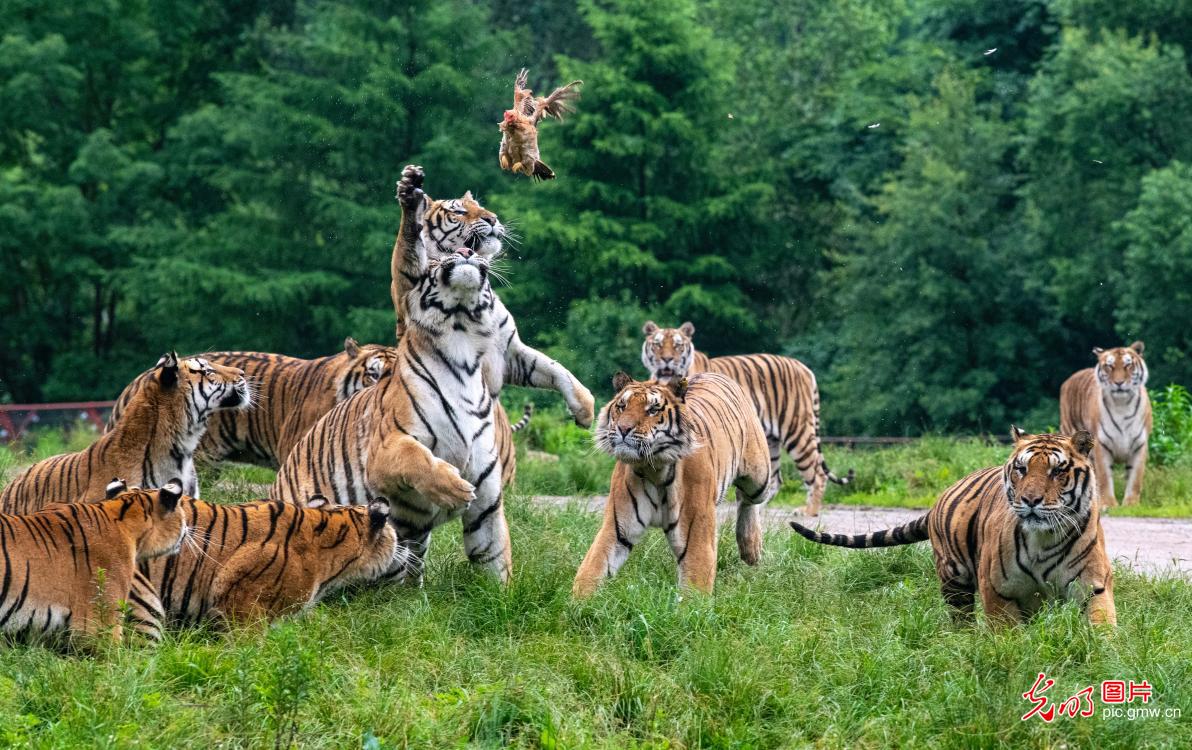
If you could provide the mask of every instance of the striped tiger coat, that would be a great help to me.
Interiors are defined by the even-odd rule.
[[[1005,465],[976,471],[946,490],[927,514],[897,528],[853,536],[817,532],[792,521],[791,526],[806,538],[819,543],[856,548],[883,547],[909,544],[930,539],[944,598],[961,620],[970,618],[975,594],[979,593],[987,620],[993,625],[1012,624],[1033,615],[1047,600],[1062,599],[1083,602],[1091,623],[1116,625],[1112,567],[1106,553],[1100,521],[1095,472],[1090,456],[1094,442],[1088,431],[1079,431],[1072,437],[1056,434],[1028,435],[1014,428],[1014,449]]]
[[[1061,430],[1070,434],[1078,430],[1087,430],[1096,437],[1095,457],[1100,498],[1105,507],[1116,505],[1116,501],[1112,471],[1114,463],[1126,463],[1127,477],[1123,503],[1127,505],[1138,505],[1147,462],[1150,434],[1152,427],[1152,409],[1146,387],[1148,372],[1143,356],[1144,343],[1137,341],[1127,347],[1108,349],[1093,348],[1097,363],[1095,367],[1078,371],[1064,382],[1060,391]]]
[[[242,370],[258,395],[256,407],[250,410],[218,412],[212,415],[196,453],[201,460],[214,461],[231,460],[277,468],[294,444],[316,420],[338,403],[390,374],[396,348],[377,345],[360,345],[350,337],[345,340],[344,351],[330,356],[309,360],[275,354],[255,352],[211,352],[195,355],[211,363]],[[108,421],[109,432],[122,416],[130,401],[152,376],[153,371],[147,371],[132,381],[119,396]]]
[[[678,563],[679,584],[711,593],[716,573],[717,527],[716,508],[733,485],[737,488],[738,509],[736,531],[740,556],[750,566],[758,563],[762,550],[761,505],[778,491],[777,479],[770,470],[766,440],[757,417],[737,383],[715,372],[672,379],[668,384],[635,382],[622,372],[612,382],[618,394],[600,411],[595,434],[596,447],[618,459],[612,477],[602,527],[580,566],[573,585],[574,596],[589,596],[603,580],[615,574],[650,526],[663,529]]]
[[[0,495],[0,513],[31,513],[53,502],[80,502],[103,496],[110,477],[119,476],[139,485],[157,488],[173,477],[179,477],[185,492],[196,497],[199,491],[193,454],[207,427],[209,417],[218,410],[247,408],[251,402],[250,390],[241,370],[197,358],[179,359],[173,351],[163,356],[138,393],[127,402],[121,423],[81,452],[58,455],[36,463],[12,480]]]
[[[208,419],[208,427],[196,451],[197,459],[209,461],[237,461],[256,464],[276,469],[295,444],[315,422],[336,404],[391,374],[397,348],[371,344],[361,345],[350,337],[345,340],[344,351],[334,355],[308,360],[276,354],[253,352],[211,352],[196,356],[224,366],[242,369],[257,395],[255,409],[216,412]],[[516,451],[511,436],[529,423],[532,406],[527,404],[521,419],[510,427],[504,408],[497,403],[498,448],[502,456],[502,478],[506,487],[511,485],[516,473]],[[113,429],[133,397],[152,376],[152,369],[136,378],[120,395],[109,418],[107,430]]]
[[[456,254],[429,262],[406,298],[406,329],[398,345],[393,375],[333,408],[297,443],[280,470],[269,497],[300,505],[319,494],[339,504],[367,504],[380,495],[391,499],[391,518],[402,544],[418,559],[411,575],[421,577],[421,563],[434,528],[459,517],[462,521],[467,558],[507,582],[511,569],[509,538],[502,503],[500,462],[494,436],[494,398],[487,389],[481,364],[493,343],[498,321],[494,318],[495,300],[488,282],[488,260],[465,248]]]
[[[133,582],[130,619],[144,635],[160,638],[155,629],[162,621],[175,625],[260,621],[300,612],[330,593],[355,583],[374,580],[408,561],[408,551],[398,545],[393,528],[387,522],[390,506],[382,498],[365,507],[328,506],[324,498],[316,498],[305,507],[268,500],[222,506],[183,496],[178,505],[189,531],[187,542],[175,556],[142,561]],[[119,479],[108,485],[108,496],[120,499],[133,493]]]
[[[781,483],[780,458],[783,449],[789,454],[801,476],[807,493],[807,500],[802,512],[811,516],[818,515],[828,480],[845,486],[854,476],[852,469],[842,479],[831,472],[821,451],[819,428],[819,391],[814,373],[801,362],[793,358],[762,354],[710,358],[694,349],[694,325],[687,321],[676,329],[660,329],[652,320],[643,325],[642,362],[654,379],[664,384],[675,378],[708,371],[721,373],[736,381],[745,391],[763,426],[768,444],[771,470],[777,482]]]
[[[407,293],[417,282],[427,261],[449,256],[463,248],[489,259],[497,259],[507,232],[495,215],[477,204],[468,192],[461,200],[433,201],[422,191],[424,176],[421,166],[406,166],[396,189],[402,213],[391,262],[391,290],[399,337],[404,327]],[[575,422],[582,427],[590,427],[595,409],[591,392],[561,364],[525,344],[520,338],[515,321],[498,297],[494,294],[495,345],[489,348],[482,364],[489,393],[497,396],[505,384],[554,390],[562,395]]]
[[[73,635],[95,636],[102,633],[119,642],[123,635],[122,601],[148,611],[161,610],[151,589],[142,600],[132,586],[138,562],[176,553],[187,532],[185,518],[176,510],[182,487],[175,478],[158,490],[127,493],[118,498],[91,503],[53,504],[43,510],[25,515],[0,515],[0,631],[16,636],[40,636],[63,632]],[[156,633],[160,623],[149,621],[146,634]]]

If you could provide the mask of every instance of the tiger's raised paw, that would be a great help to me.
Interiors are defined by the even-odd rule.
[[[404,209],[415,209],[420,205],[424,196],[422,188],[424,180],[424,171],[422,167],[417,165],[408,165],[403,168],[401,179],[397,182],[396,196],[399,203]]]
[[[457,510],[465,507],[475,500],[476,496],[475,487],[463,477],[455,466],[445,462],[437,462],[430,478],[417,490],[428,500],[439,506],[449,510]]]
[[[576,383],[575,393],[570,406],[571,413],[576,424],[585,429],[592,425],[594,418],[594,398],[589,390],[581,384]]]

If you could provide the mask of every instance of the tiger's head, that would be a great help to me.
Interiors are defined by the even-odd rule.
[[[672,379],[686,376],[694,358],[694,346],[692,340],[694,329],[692,322],[685,322],[678,328],[661,328],[652,321],[646,321],[642,330],[645,337],[642,348],[642,362],[653,378],[661,383],[669,383]]]
[[[248,408],[252,402],[252,392],[243,370],[210,362],[203,357],[194,357],[182,360],[172,351],[162,355],[149,378],[155,383],[160,396],[180,402],[185,410],[187,425],[192,427],[204,423],[215,410]]]
[[[1080,532],[1091,509],[1097,507],[1097,493],[1090,456],[1094,443],[1090,433],[1081,429],[1071,436],[1056,434],[1031,435],[1016,427],[1011,427],[1011,435],[1014,441],[1014,449],[1003,470],[1005,493],[1011,510],[1026,531]]]
[[[622,371],[613,377],[613,386],[617,393],[599,413],[594,438],[596,446],[607,454],[627,463],[674,463],[688,455],[697,448],[695,438],[684,419],[683,411],[688,385],[686,378],[677,378],[666,384],[651,381],[643,382],[635,381]]]
[[[457,251],[430,261],[419,283],[407,293],[406,298],[410,321],[419,327],[441,333],[449,327],[456,331],[466,331],[479,326],[472,332],[478,332],[480,327],[489,334],[486,317],[494,305],[494,298],[489,281],[489,259],[473,252],[464,246]]]
[[[338,399],[342,401],[363,389],[374,385],[392,373],[396,359],[396,348],[372,344],[360,345],[353,337],[347,337],[344,342],[344,351],[347,361],[337,384]]]
[[[1144,345],[1142,341],[1136,341],[1128,347],[1119,347],[1106,350],[1098,347],[1092,350],[1098,361],[1095,370],[1096,379],[1103,393],[1115,398],[1127,399],[1133,397],[1146,383],[1148,376],[1147,366],[1143,357]]]
[[[390,503],[386,498],[378,497],[365,506],[331,504],[323,495],[312,495],[305,504],[306,510],[318,513],[318,521],[310,526],[317,532],[342,541],[332,546],[319,544],[320,554],[311,556],[311,564],[320,566],[318,598],[357,580],[373,580],[398,571],[405,571],[412,561],[409,549],[399,543],[393,524],[389,523]]]
[[[506,229],[495,214],[481,206],[468,190],[461,198],[438,200],[425,199],[421,225],[421,240],[430,261],[455,253],[459,248],[466,248],[480,256],[491,259],[500,253],[507,234]]]
[[[139,561],[156,557],[172,555],[178,552],[189,530],[183,513],[178,510],[180,501],[184,498],[181,479],[174,478],[158,489],[144,490],[138,487],[129,488],[122,479],[116,478],[107,485],[105,498],[102,502],[105,514],[117,521],[139,522],[144,526],[136,536],[136,556]]]

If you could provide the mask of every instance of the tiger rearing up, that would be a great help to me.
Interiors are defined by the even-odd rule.
[[[506,231],[495,215],[477,204],[468,193],[460,200],[431,200],[423,191],[424,174],[421,166],[407,165],[397,186],[397,196],[402,212],[391,261],[391,290],[399,338],[405,326],[408,293],[418,281],[427,262],[450,256],[462,248],[490,260],[499,256]],[[494,293],[494,343],[488,349],[481,364],[489,392],[496,397],[505,384],[554,390],[562,395],[575,422],[587,428],[593,419],[594,401],[591,392],[561,364],[529,346],[520,339],[515,320]]]
[[[465,550],[470,560],[507,582],[511,568],[509,537],[502,506],[500,462],[494,436],[494,398],[485,385],[481,362],[495,342],[494,298],[488,281],[488,260],[463,247],[458,253],[429,262],[405,297],[406,329],[398,346],[393,375],[333,408],[301,439],[284,462],[269,497],[304,506],[316,494],[341,504],[367,504],[380,495],[391,500],[391,518],[401,542],[421,563],[433,528],[462,516]],[[411,573],[420,578],[421,567]]]
[[[157,487],[178,476],[186,495],[198,496],[198,485],[193,454],[215,410],[247,408],[251,402],[250,389],[241,370],[208,362],[201,358],[180,359],[172,351],[161,358],[141,389],[127,402],[121,422],[83,451],[51,457],[36,463],[12,480],[0,495],[0,513],[29,513],[55,502],[75,503],[103,497],[106,485],[113,476],[119,476],[138,486]]]
[[[734,484],[737,489],[738,507],[736,534],[740,555],[747,564],[756,565],[762,552],[760,504],[770,499],[779,487],[770,470],[766,442],[760,424],[738,384],[715,372],[670,380],[669,384],[633,382],[629,376],[619,372],[612,383],[618,394],[600,411],[595,436],[596,446],[619,460],[614,468],[602,526],[577,573],[573,586],[574,596],[586,597],[623,565],[633,547],[651,526],[663,529],[678,563],[679,583],[710,594],[716,574],[717,525],[716,508]]]
[[[199,444],[196,455],[206,461],[234,460],[277,468],[293,446],[315,421],[335,405],[361,390],[377,383],[391,371],[396,348],[370,344],[361,345],[350,337],[345,340],[343,352],[310,360],[270,353],[233,351],[204,353],[195,356],[213,364],[242,370],[259,397],[256,407],[250,410],[214,413],[209,420],[208,428]],[[137,377],[120,394],[109,418],[107,430],[111,431],[123,415],[133,397],[152,379],[154,371],[150,370]]]
[[[772,474],[780,485],[780,457],[783,449],[791,456],[806,488],[807,500],[802,512],[811,516],[818,515],[828,480],[846,486],[854,476],[852,469],[842,479],[831,472],[821,451],[819,429],[819,391],[814,373],[801,362],[793,358],[762,354],[710,358],[695,350],[692,339],[695,330],[692,323],[686,322],[676,329],[659,328],[652,320],[643,325],[642,362],[655,380],[665,384],[673,379],[709,371],[721,373],[734,380],[743,388],[760,420],[767,439]]]
[[[1108,349],[1094,348],[1093,353],[1097,359],[1096,367],[1079,370],[1064,382],[1060,391],[1061,431],[1069,433],[1085,429],[1096,437],[1096,468],[1100,498],[1104,508],[1116,505],[1112,468],[1115,462],[1124,462],[1127,467],[1127,479],[1123,503],[1128,506],[1139,503],[1148,454],[1149,435],[1152,428],[1152,410],[1146,387],[1148,372],[1143,355],[1144,343],[1138,340],[1128,347]]]
[[[943,595],[961,620],[971,617],[975,594],[979,592],[987,620],[993,625],[1013,624],[1030,616],[1051,598],[1084,601],[1090,622],[1116,625],[1112,569],[1105,547],[1100,522],[1095,473],[1090,457],[1094,440],[1086,430],[1069,436],[1055,434],[1029,435],[1013,427],[1014,448],[1005,465],[975,471],[946,490],[926,515],[896,528],[855,536],[818,532],[791,521],[792,527],[805,538],[818,543],[855,548],[883,547],[910,544],[930,539]]]

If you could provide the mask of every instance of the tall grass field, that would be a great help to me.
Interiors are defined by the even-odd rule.
[[[722,529],[716,593],[711,597],[676,592],[674,562],[661,532],[648,535],[619,575],[586,603],[570,600],[570,581],[601,520],[578,505],[547,509],[530,502],[530,494],[590,494],[606,488],[609,463],[589,450],[582,432],[542,413],[522,435],[518,489],[506,500],[513,538],[514,578],[505,590],[470,569],[463,556],[458,525],[444,527],[434,539],[424,588],[393,586],[332,597],[301,617],[268,627],[173,632],[156,649],[136,642],[87,655],[23,646],[0,648],[0,745],[25,747],[580,748],[964,748],[1191,747],[1192,739],[1192,584],[1176,578],[1144,578],[1119,569],[1115,588],[1120,625],[1114,633],[1091,629],[1074,606],[1049,608],[1027,625],[1000,632],[953,624],[940,595],[927,545],[864,553],[819,547],[778,529],[767,534],[764,561],[754,569],[738,561],[731,529]],[[829,452],[833,469],[858,471],[854,486],[829,489],[827,502],[926,505],[937,491],[974,468],[1001,462],[1007,447],[935,438],[892,449]],[[232,502],[256,497],[273,476],[270,471],[240,466],[202,473],[205,497]],[[1094,716],[1020,719],[1032,706],[1023,696],[1041,671],[1056,682],[1044,695],[1056,704],[1093,685]],[[1148,473],[1143,510],[1186,516],[1181,493],[1192,472],[1175,460]],[[35,458],[86,444],[87,432],[49,433],[0,453],[0,470],[9,473]],[[1147,681],[1151,700],[1113,707],[1099,698],[1103,680]],[[779,502],[802,502],[793,480]],[[554,451],[555,461],[527,451]]]

